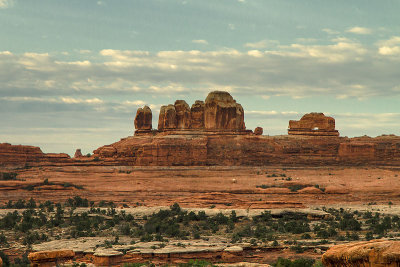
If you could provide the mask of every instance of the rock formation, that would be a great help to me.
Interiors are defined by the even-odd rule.
[[[339,136],[339,132],[335,128],[335,118],[325,116],[323,113],[308,113],[303,116],[299,121],[291,120],[290,119],[289,124],[288,135],[300,135],[321,136]]]
[[[261,127],[256,127],[254,131],[254,134],[257,135],[262,135],[263,133],[263,128]]]
[[[233,98],[228,92],[219,91],[215,91],[208,94],[205,103],[205,111],[204,116],[205,128],[208,130],[231,130],[236,131],[245,130],[244,117],[244,111],[241,105],[237,103]]]
[[[373,241],[361,242],[338,245],[332,247],[323,255],[322,260],[323,264],[328,267],[341,266],[345,267],[360,266],[370,266],[389,267],[400,266],[400,241],[374,240]]]
[[[179,129],[187,129],[191,128],[191,111],[189,105],[183,100],[176,100],[174,106],[175,106],[176,114],[176,128]]]
[[[8,143],[0,143],[0,167],[5,166],[23,167],[43,164],[68,162],[70,159],[69,155],[62,153],[58,154],[52,153],[44,154],[39,147],[32,146],[18,145],[12,145]]]
[[[28,258],[32,264],[32,266],[57,266],[62,263],[69,260],[73,259],[75,257],[75,253],[71,250],[57,250],[53,251],[47,251],[33,252],[28,255]]]
[[[162,132],[166,134],[174,133],[174,131],[181,131],[220,132],[245,132],[244,113],[242,106],[235,101],[228,92],[214,91],[208,95],[205,102],[197,100],[191,107],[183,100],[176,100],[175,105],[162,106],[160,110],[158,125],[158,133]]]
[[[74,156],[74,158],[79,158],[83,157],[81,150],[82,149],[76,149]]]
[[[161,107],[160,112],[158,124],[158,130],[161,131],[167,130],[176,129],[177,125],[177,121],[176,112],[175,106],[170,104],[170,105]]]
[[[191,110],[191,128],[194,129],[204,129],[204,111],[205,105],[203,101],[200,101],[198,100],[192,105]]]
[[[135,129],[138,131],[150,131],[152,128],[152,113],[151,109],[147,106],[144,106],[144,108],[139,108],[137,111],[136,116],[134,121]]]

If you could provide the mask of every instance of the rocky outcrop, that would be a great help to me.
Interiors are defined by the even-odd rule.
[[[229,130],[236,131],[245,130],[244,117],[244,111],[241,105],[237,103],[233,98],[228,92],[219,91],[215,91],[208,94],[205,103],[205,111],[204,116],[205,128],[208,130]]]
[[[289,124],[288,135],[298,135],[319,136],[339,136],[339,132],[335,128],[335,118],[325,116],[323,113],[308,113],[303,116],[299,121],[291,120],[290,119]]]
[[[183,100],[176,100],[174,106],[175,106],[176,114],[176,128],[179,129],[187,129],[191,128],[191,110],[188,104]]]
[[[81,150],[82,149],[76,149],[75,153],[74,154],[74,158],[79,158],[83,157]]]
[[[13,167],[24,167],[41,165],[45,165],[51,163],[61,163],[70,162],[71,160],[69,155],[64,153],[57,154],[55,153],[49,153],[47,154],[43,153],[39,147],[32,146],[18,145],[12,145],[8,143],[2,143],[0,146],[0,167],[12,166]]]
[[[400,241],[374,240],[373,241],[352,243],[333,246],[322,256],[323,265],[328,267],[341,266],[345,267],[360,266],[368,266],[391,267],[400,266]]]
[[[191,128],[194,129],[204,129],[204,111],[205,105],[203,101],[200,101],[198,100],[192,105],[191,110]]]
[[[170,105],[166,106],[162,106],[160,110],[158,125],[158,130],[161,131],[167,130],[176,129],[177,125],[177,123],[176,110],[174,105]]]
[[[56,250],[54,251],[47,251],[33,252],[28,255],[28,258],[32,264],[32,266],[58,266],[58,265],[74,258],[75,257],[75,253],[71,250]]]
[[[254,131],[254,134],[257,135],[262,135],[263,133],[263,128],[261,127],[256,127]]]
[[[249,134],[251,131],[246,132],[244,120],[244,111],[242,106],[236,102],[228,92],[214,91],[208,95],[205,102],[197,100],[191,107],[183,100],[176,100],[174,105],[162,106],[160,110],[158,125],[158,130],[150,133],[155,134],[160,133],[165,134],[174,134],[175,131],[186,132],[200,131],[200,132],[239,132]],[[139,108],[136,118],[142,113]]]
[[[150,131],[152,128],[152,113],[151,109],[147,106],[144,106],[144,108],[139,108],[137,111],[136,116],[134,122],[135,127],[136,131]]]

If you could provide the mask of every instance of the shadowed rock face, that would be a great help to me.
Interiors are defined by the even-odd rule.
[[[189,105],[183,100],[176,100],[174,106],[175,106],[176,114],[176,121],[177,125],[176,128],[179,129],[189,129],[191,125],[191,111]]]
[[[161,107],[160,112],[158,124],[158,131],[172,129],[176,129],[177,125],[177,121],[176,110],[175,106],[170,104],[170,105]]]
[[[322,260],[323,264],[328,267],[341,266],[345,267],[358,266],[370,266],[389,267],[400,266],[400,241],[372,240],[374,241],[363,242],[359,242],[347,244],[333,246],[323,255]]]
[[[137,111],[136,116],[134,121],[135,129],[138,130],[151,130],[152,128],[152,113],[151,109],[147,106],[143,107],[145,108],[139,108]]]
[[[288,135],[305,135],[338,136],[339,132],[335,128],[335,118],[325,116],[323,113],[308,113],[303,116],[299,121],[291,120],[289,122],[289,126]]]
[[[205,121],[205,128],[209,130],[245,130],[244,117],[244,111],[241,105],[236,103],[236,102],[229,93],[221,91],[215,91],[208,94],[205,103],[205,113],[204,117]]]
[[[194,129],[203,129],[204,127],[204,111],[205,105],[203,101],[201,101],[197,100],[192,106],[190,111],[191,113],[191,128]]]

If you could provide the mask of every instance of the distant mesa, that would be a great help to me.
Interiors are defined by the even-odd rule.
[[[299,121],[293,120],[289,120],[289,124],[288,135],[296,135],[317,136],[339,136],[339,132],[335,128],[335,118],[325,116],[323,113],[308,113],[303,116]]]

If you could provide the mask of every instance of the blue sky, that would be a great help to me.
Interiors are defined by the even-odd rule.
[[[184,99],[191,105],[197,99],[204,100],[208,92],[215,90],[228,90],[244,108],[247,128],[263,127],[266,135],[286,134],[289,119],[299,119],[305,112],[323,112],[335,117],[337,128],[343,136],[399,134],[400,107],[400,7],[400,1],[316,1],[216,0],[104,0],[98,1],[84,0],[0,0],[0,142],[37,145],[47,152],[66,152],[71,154],[77,147],[87,153],[102,145],[111,143],[133,133],[133,120],[137,108],[147,104],[153,109],[153,127],[157,125],[158,112],[161,105],[172,103],[177,99]]]

